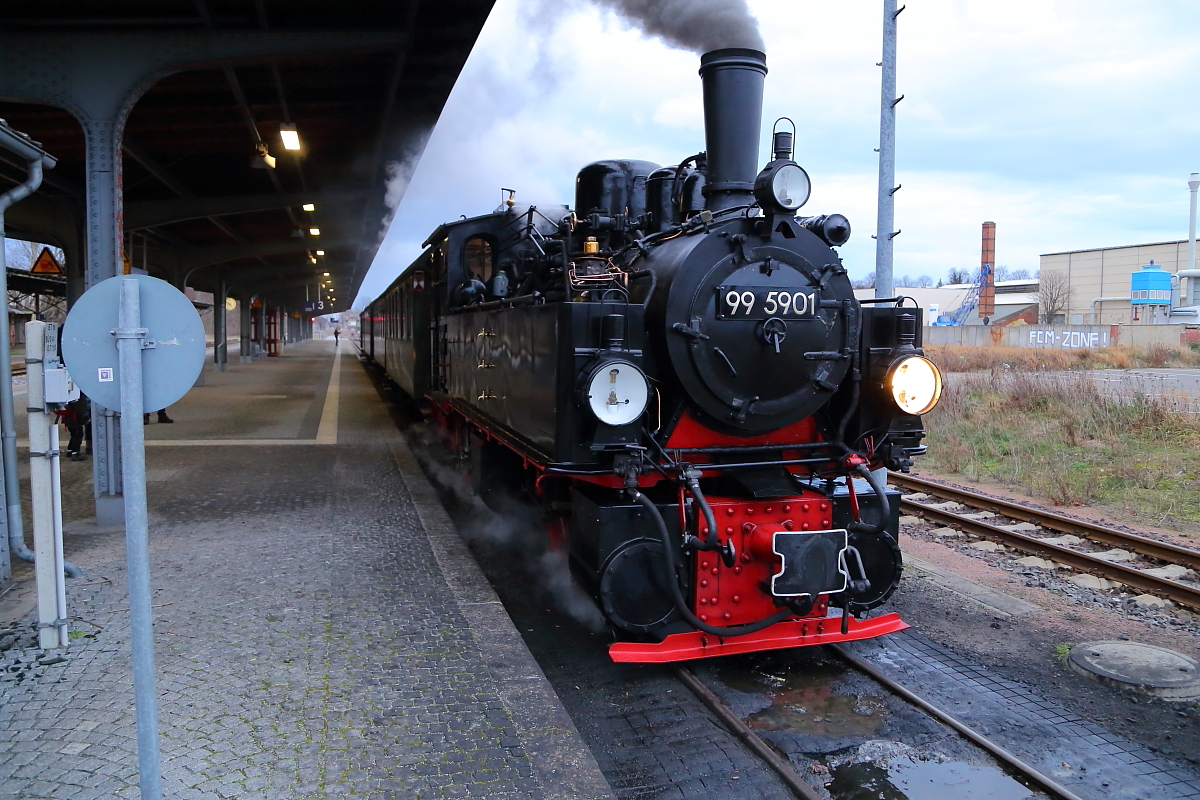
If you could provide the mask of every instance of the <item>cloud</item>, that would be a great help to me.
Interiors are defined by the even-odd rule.
[[[913,275],[978,264],[980,223],[992,219],[998,223],[997,262],[1035,269],[1039,253],[1184,238],[1187,232],[1187,174],[1200,168],[1194,145],[1200,137],[1200,111],[1191,100],[1200,66],[1200,4],[1180,2],[1134,5],[1121,0],[1011,0],[1001,5],[962,0],[925,0],[899,16],[898,131],[896,216],[895,269]],[[419,251],[419,243],[441,221],[489,211],[500,202],[499,186],[513,187],[525,199],[570,203],[575,172],[591,160],[610,157],[640,158],[670,165],[704,147],[697,57],[631,28],[613,13],[579,1],[499,0],[431,138],[360,296],[376,295]],[[852,276],[874,270],[881,13],[879,3],[819,3],[814,0],[749,0],[750,12],[760,21],[769,62],[760,155],[766,157],[770,123],[785,114],[797,123],[796,157],[813,178],[814,193],[804,213],[846,213],[855,232],[842,254]]]

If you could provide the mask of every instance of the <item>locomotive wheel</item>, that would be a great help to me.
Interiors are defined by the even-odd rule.
[[[649,539],[629,541],[609,558],[602,571],[600,582],[600,598],[605,616],[615,626],[632,633],[648,633],[665,625],[678,616],[668,588],[662,584],[664,554],[661,542]]]

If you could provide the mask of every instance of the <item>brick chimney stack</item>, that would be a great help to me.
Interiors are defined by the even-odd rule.
[[[979,318],[995,316],[995,287],[994,283],[995,261],[995,221],[985,221],[982,227],[982,240],[981,273],[986,273],[981,287],[977,305]]]

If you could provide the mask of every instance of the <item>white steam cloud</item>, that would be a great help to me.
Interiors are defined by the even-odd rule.
[[[516,499],[505,499],[503,513],[497,513],[484,504],[461,473],[442,461],[449,447],[436,430],[425,425],[417,425],[409,429],[408,438],[414,454],[432,480],[443,489],[451,492],[465,510],[465,514],[455,514],[457,527],[468,541],[483,540],[500,546],[518,556],[518,560],[530,581],[542,589],[552,605],[592,632],[604,631],[604,619],[594,603],[575,582],[570,572],[565,551],[549,549],[545,530],[538,517],[536,509]]]
[[[765,47],[756,18],[751,13],[745,0],[593,0],[597,5],[610,9],[633,25],[671,45],[702,54],[711,50],[733,47],[749,48],[763,51]]]

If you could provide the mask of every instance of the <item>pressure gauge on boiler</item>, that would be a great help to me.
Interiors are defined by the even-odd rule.
[[[647,407],[649,388],[647,378],[641,370],[633,364],[622,361],[608,361],[597,367],[586,381],[583,392],[586,405],[600,422],[613,426],[622,426],[635,421],[641,417]]]
[[[756,178],[754,189],[755,198],[766,212],[793,212],[803,206],[809,198],[811,191],[811,185],[809,177],[805,171],[793,161],[780,159],[769,163]]]

